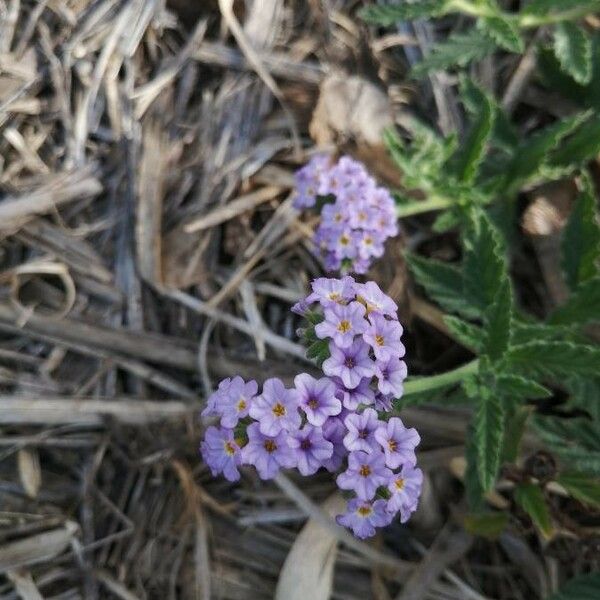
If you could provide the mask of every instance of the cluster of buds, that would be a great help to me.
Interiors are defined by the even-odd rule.
[[[394,201],[386,189],[378,186],[362,164],[345,155],[334,164],[329,156],[317,155],[295,174],[296,188],[295,207],[301,209],[316,206],[321,210],[321,220],[314,237],[315,249],[322,257],[327,270],[361,274],[366,273],[373,259],[382,256],[386,239],[397,235],[398,229]]]
[[[218,417],[220,425],[208,427],[201,445],[202,456],[214,475],[223,474],[230,482],[240,479],[239,466],[252,465],[262,479],[273,479],[280,469],[295,468],[306,477],[323,468],[336,474],[337,486],[349,496],[346,512],[337,517],[338,523],[349,528],[360,538],[372,537],[376,528],[388,525],[398,513],[403,523],[416,508],[422,485],[422,471],[416,467],[415,449],[421,439],[415,429],[405,427],[400,418],[389,415],[393,399],[401,396],[406,369],[396,304],[372,282],[362,284],[347,276],[341,279],[318,279],[313,282],[311,294],[292,309],[306,318],[308,325],[302,332],[304,339],[309,341],[309,355],[314,357],[323,370],[323,377],[316,378],[306,372],[296,375],[292,388],[286,388],[282,381],[273,377],[265,381],[260,394],[256,381],[245,382],[240,376],[224,380],[210,397],[202,416]]]

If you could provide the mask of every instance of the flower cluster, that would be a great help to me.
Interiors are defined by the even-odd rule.
[[[326,268],[331,271],[366,273],[373,259],[382,256],[386,239],[397,235],[398,231],[394,202],[388,191],[378,186],[362,164],[345,155],[333,165],[329,156],[317,155],[295,174],[297,193],[294,204],[297,209],[308,208],[322,203],[321,221],[314,238],[315,246],[322,255]]]
[[[316,279],[312,285],[312,293],[294,307],[294,311],[306,317],[309,323],[309,336],[324,348],[323,377],[316,378],[304,372],[296,376],[293,387],[288,388],[277,378],[266,380],[259,395],[257,382],[246,382],[240,377],[224,380],[209,400],[203,416],[219,417],[220,425],[208,427],[201,449],[202,456],[214,475],[221,473],[232,482],[240,478],[239,465],[253,465],[262,479],[273,478],[281,468],[297,468],[302,475],[313,475],[320,467],[337,474],[336,485],[350,495],[345,514],[337,516],[338,523],[351,529],[356,536],[363,538],[373,535],[376,527],[387,526],[398,513],[403,523],[416,508],[422,484],[422,471],[416,467],[415,449],[421,439],[415,429],[405,427],[400,418],[387,415],[393,398],[401,396],[406,369],[396,304],[372,282],[362,284],[347,276],[341,279]]]

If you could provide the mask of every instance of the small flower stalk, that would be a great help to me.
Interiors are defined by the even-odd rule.
[[[336,518],[339,524],[352,530],[357,537],[364,538],[374,535],[376,528],[387,526],[397,514],[404,523],[416,509],[421,490],[423,474],[416,464],[415,449],[420,441],[417,430],[405,427],[400,418],[389,415],[393,400],[401,396],[407,372],[401,338],[403,330],[398,320],[396,304],[373,283],[357,283],[350,275],[339,279],[319,278],[312,283],[312,293],[291,309],[306,318],[308,325],[302,332],[309,352],[322,369],[323,377],[302,373],[295,377],[293,387],[288,388],[277,378],[266,379],[260,392],[256,381],[245,382],[240,376],[224,380],[210,397],[202,414],[219,419],[219,426],[208,426],[201,448],[202,457],[215,476],[221,474],[230,481],[239,480],[241,466],[253,466],[261,479],[271,479],[282,469],[296,468],[304,476],[312,475],[322,468],[336,474],[336,483],[348,498],[347,511]]]
[[[341,157],[335,164],[327,155],[317,155],[295,174],[296,194],[294,205],[299,210],[318,206],[321,212],[321,221],[314,235],[315,252],[320,254],[328,271],[363,274],[367,272],[373,260],[382,256],[387,238],[397,236],[398,230],[394,201],[386,189],[378,186],[362,164],[347,156]]]

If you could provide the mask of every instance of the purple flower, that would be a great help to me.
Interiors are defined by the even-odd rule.
[[[304,428],[291,434],[288,440],[289,446],[296,450],[296,459],[297,467],[301,474],[305,476],[314,474],[325,461],[333,456],[333,444],[324,438],[321,430],[311,425],[306,424]]]
[[[221,415],[219,408],[221,402],[221,398],[226,394],[232,382],[231,378],[225,378],[219,383],[218,388],[215,392],[211,394],[207,400],[207,405],[201,413],[201,416],[205,417],[206,416]]]
[[[376,440],[381,446],[385,454],[386,461],[386,465],[392,469],[396,469],[403,464],[416,464],[415,449],[420,441],[420,437],[415,428],[407,429],[399,417],[393,417],[386,423],[381,423],[375,432],[374,436]]]
[[[381,422],[379,420],[376,411],[371,408],[367,408],[361,414],[351,413],[345,418],[344,422],[347,432],[344,438],[344,445],[350,451],[363,451],[367,453],[371,453],[379,450],[375,437],[375,433],[379,427]]]
[[[353,278],[349,276],[345,276],[340,279],[330,278],[318,278],[312,282],[312,293],[306,299],[307,303],[318,302],[325,307],[340,303],[344,303],[354,298],[354,286],[355,282]]]
[[[301,417],[298,408],[298,395],[295,389],[286,389],[281,381],[275,377],[264,382],[263,393],[254,400],[249,411],[250,416],[259,422],[261,431],[264,435],[275,436],[282,430],[289,431],[297,430],[301,423]]]
[[[375,396],[375,401],[374,406],[377,411],[381,411],[388,412],[392,410],[392,401],[394,398],[394,394],[381,394],[379,391]]]
[[[332,380],[325,377],[317,380],[307,373],[303,373],[296,376],[294,380],[295,386],[298,393],[300,407],[304,410],[309,423],[321,427],[328,417],[337,415],[341,412],[342,406],[340,400],[335,397],[336,387]]]
[[[343,443],[343,439],[346,433],[346,429],[344,425],[342,417],[331,417],[323,424],[322,429],[323,435],[325,439],[332,443],[333,447],[333,453],[331,457],[323,461],[323,467],[332,472],[337,472],[340,468],[348,452]]]
[[[353,411],[357,409],[359,405],[369,405],[373,404],[375,396],[374,392],[370,386],[370,379],[361,379],[357,387],[349,390],[344,386],[342,381],[335,377],[337,387],[336,396],[342,401],[344,408]]]
[[[325,155],[316,155],[303,167],[295,173],[296,192],[296,196],[294,200],[294,207],[298,209],[310,207],[314,205],[325,174],[330,167],[330,158]]]
[[[355,335],[365,332],[368,324],[364,317],[365,313],[365,307],[361,304],[357,302],[352,302],[347,305],[336,305],[324,309],[325,320],[315,326],[315,333],[320,339],[331,338],[336,345],[341,348],[348,348],[352,343]]]
[[[333,342],[329,343],[330,357],[324,361],[322,367],[325,374],[331,376],[336,376],[340,378],[347,389],[355,389],[360,383],[362,378],[371,378],[375,370],[375,366],[369,355],[369,347],[361,338],[357,338],[350,347],[341,349]]]
[[[363,260],[368,262],[371,257],[380,258],[384,253],[384,247],[383,242],[385,238],[377,231],[363,231],[358,238],[358,257]]]
[[[388,320],[382,315],[376,313],[372,313],[369,318],[370,323],[366,330],[363,334],[363,338],[373,349],[375,356],[378,361],[387,361],[393,357],[400,357],[404,355],[405,351],[404,347],[400,341],[403,329],[398,321]]]
[[[376,375],[378,379],[378,389],[383,394],[393,394],[397,399],[403,394],[403,382],[407,375],[407,368],[405,363],[396,357],[392,357],[388,361],[376,363]]]
[[[416,509],[421,491],[423,480],[423,474],[421,470],[413,465],[408,464],[403,466],[400,473],[393,474],[388,485],[388,489],[391,493],[391,497],[388,501],[387,510],[393,513],[400,512],[401,518],[401,522],[406,522],[411,514]]]
[[[223,472],[224,477],[230,481],[239,481],[240,475],[237,467],[241,464],[241,454],[240,449],[234,438],[234,434],[232,430],[219,428],[212,426],[206,430],[204,441],[201,444],[200,448],[203,459],[211,470],[214,477]]]
[[[294,304],[291,308],[291,312],[303,317],[307,314],[310,309],[309,303],[304,299],[302,299]]]
[[[236,376],[231,382],[227,389],[221,393],[216,409],[221,415],[221,425],[228,428],[234,428],[237,424],[240,418],[246,417],[249,412],[249,408],[257,392],[258,388],[256,381],[252,380],[247,383],[240,377]]]
[[[374,282],[370,281],[363,284],[356,284],[355,287],[358,300],[365,305],[368,315],[374,312],[397,319],[397,312],[398,308],[396,304],[391,298],[381,291],[380,287]]]
[[[364,500],[369,500],[373,498],[379,486],[387,485],[390,480],[392,473],[385,465],[385,456],[379,451],[369,454],[362,451],[358,451],[349,453],[348,460],[348,467],[346,471],[339,474],[336,480],[338,487],[345,490],[354,490],[358,497]]]
[[[349,501],[347,507],[347,512],[337,517],[336,520],[339,525],[352,529],[355,536],[364,539],[374,535],[376,527],[383,527],[387,525],[391,522],[390,516],[386,509],[386,504],[385,500],[377,500],[373,503],[356,498]]]
[[[293,468],[296,464],[296,456],[294,451],[288,444],[288,434],[282,431],[273,437],[264,435],[261,431],[258,423],[252,423],[247,427],[248,442],[242,450],[242,463],[247,464],[254,465],[261,479],[271,479],[276,475],[280,468]]]

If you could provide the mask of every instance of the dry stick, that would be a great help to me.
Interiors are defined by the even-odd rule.
[[[274,481],[287,496],[312,519],[334,534],[338,540],[354,550],[370,562],[390,570],[396,575],[406,574],[414,568],[413,564],[399,559],[380,551],[357,539],[346,530],[339,526],[317,505],[288,478],[280,472],[275,477]]]
[[[277,84],[269,72],[265,68],[260,57],[249,42],[233,11],[233,0],[219,0],[219,6],[224,20],[236,40],[242,51],[261,79],[279,102],[288,121],[294,144],[296,154],[299,158],[302,152],[299,133],[295,121],[294,117],[286,105],[284,97]]]
[[[102,426],[108,416],[121,423],[131,425],[145,425],[151,423],[162,422],[166,419],[182,419],[199,409],[199,406],[177,401],[151,401],[120,398],[110,400],[58,398],[47,399],[6,396],[0,396],[0,424],[17,425],[21,424],[47,426],[56,425]]]
[[[536,51],[537,41],[540,31],[535,36],[527,50],[520,61],[518,66],[509,82],[501,102],[503,108],[509,115],[513,111],[522,93],[534,72],[536,65]]]
[[[203,216],[190,222],[184,226],[185,233],[192,233],[218,225],[254,208],[259,205],[275,198],[280,194],[283,188],[276,186],[269,186],[239,197]]]

